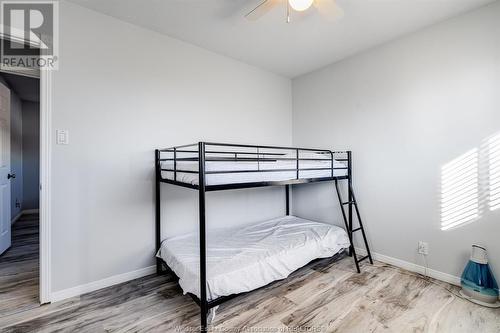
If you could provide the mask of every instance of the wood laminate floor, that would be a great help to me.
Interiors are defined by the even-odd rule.
[[[39,278],[39,222],[38,215],[24,215],[12,226],[12,244],[10,248],[0,256],[0,322],[6,316],[31,309],[38,308]]]
[[[292,274],[289,278],[227,302],[218,308],[211,332],[382,332],[448,332],[453,333],[500,332],[500,310],[484,308],[457,297],[458,288],[380,263],[373,265],[363,265],[362,274],[356,274],[351,258],[346,257],[336,261],[324,260],[314,262]],[[171,275],[149,276],[53,304],[41,306],[37,305],[38,273],[38,260],[37,251],[38,241],[36,216],[26,216],[16,223],[13,233],[13,247],[0,258],[0,332],[195,332],[199,318],[199,309],[189,297],[184,295]]]

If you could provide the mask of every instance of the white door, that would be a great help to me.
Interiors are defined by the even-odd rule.
[[[11,206],[10,197],[11,193],[10,178],[11,178],[10,171],[10,90],[2,84],[0,82],[0,255],[7,250],[11,245]]]

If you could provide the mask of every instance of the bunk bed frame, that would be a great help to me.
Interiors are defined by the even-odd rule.
[[[156,201],[155,213],[156,217],[156,252],[161,248],[161,200],[160,191],[162,182],[196,190],[199,194],[199,237],[200,271],[200,298],[190,293],[192,299],[200,306],[201,314],[200,330],[205,333],[208,327],[207,319],[209,310],[241,294],[220,297],[212,300],[207,300],[206,235],[206,204],[205,197],[207,192],[272,186],[285,186],[286,215],[290,215],[290,185],[334,181],[350,244],[349,255],[353,257],[357,272],[360,273],[359,263],[367,259],[373,263],[352,186],[352,151],[334,151],[319,149],[288,147],[246,145],[222,143],[198,142],[200,143],[155,150],[155,169],[156,179],[155,183]],[[279,172],[295,172],[295,179],[274,181],[267,181],[232,183],[213,185],[207,185],[206,179],[209,174],[224,174],[254,172]],[[222,162],[227,161],[258,162],[277,161],[295,161],[293,169],[238,170],[206,171],[206,161]],[[300,152],[315,152],[329,155],[330,166],[318,168],[301,168],[299,162],[321,160],[312,158],[300,158]],[[361,231],[367,252],[366,256],[358,259],[353,244],[353,234],[357,231]],[[330,170],[329,176],[318,178],[300,178],[300,171],[325,171]],[[198,175],[198,183],[178,181],[178,173],[190,173]],[[167,271],[175,274],[162,258],[157,258],[157,274],[162,274]],[[179,164],[186,161],[198,162],[197,171],[178,169]],[[340,180],[346,180],[348,185],[348,200],[343,203],[339,184]],[[353,230],[353,216],[354,210],[357,215],[359,227]],[[335,169],[347,169],[347,174],[336,176]],[[164,168],[161,163],[167,161],[173,162],[173,168]],[[346,167],[334,167],[334,161],[344,162]],[[162,172],[171,172],[174,177],[166,178],[162,177]],[[295,157],[287,157],[286,151],[295,151]],[[173,157],[163,159],[162,154],[168,153]],[[207,147],[216,147],[216,150],[207,150]],[[337,155],[343,155],[345,158],[333,158]],[[347,212],[343,209],[347,205]],[[272,150],[267,152],[261,150]],[[179,157],[188,155],[190,157]]]

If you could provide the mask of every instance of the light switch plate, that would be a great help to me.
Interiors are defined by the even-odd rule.
[[[61,145],[68,145],[69,143],[69,134],[68,130],[56,130],[56,144]]]

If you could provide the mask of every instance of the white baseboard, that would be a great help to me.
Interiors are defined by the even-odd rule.
[[[372,252],[373,259],[391,265],[413,272],[424,275],[425,274],[430,277],[435,279],[455,285],[460,286],[460,277],[455,276],[435,270],[431,269],[427,269],[423,266],[419,265],[399,259],[391,257],[378,253]],[[365,249],[355,247],[357,254],[362,255],[366,255],[367,253]]]
[[[156,266],[151,266],[145,268],[109,277],[101,280],[96,281],[70,288],[54,292],[51,293],[51,302],[55,302],[87,293],[92,292],[96,290],[108,287],[142,277],[156,273]]]
[[[39,214],[39,209],[31,209],[27,210],[21,210],[11,221],[11,225],[12,225],[19,220],[20,217],[25,214]]]
[[[55,302],[80,295],[128,281],[156,273],[156,266],[151,266],[145,268],[113,276],[100,280],[70,288],[54,292],[51,295],[51,302]],[[372,252],[372,259],[385,263],[413,272],[424,275],[426,270],[424,266],[419,265],[399,259],[391,257],[378,253]],[[445,282],[455,285],[460,285],[460,278],[446,273],[431,269],[427,269],[427,276]],[[356,248],[357,253],[360,255],[366,255],[366,250],[360,248]]]

